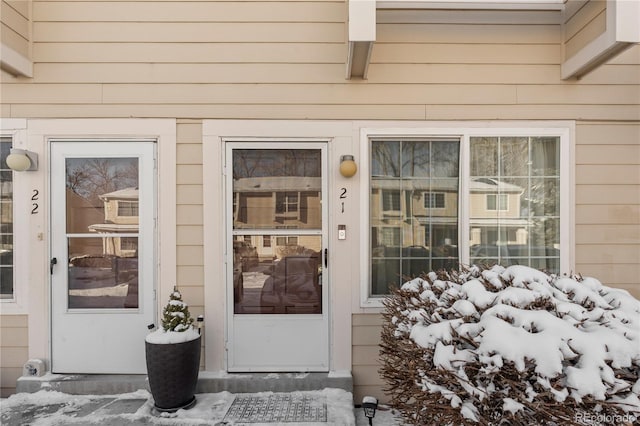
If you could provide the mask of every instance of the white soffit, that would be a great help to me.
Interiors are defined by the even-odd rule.
[[[452,9],[475,10],[553,10],[562,11],[567,0],[379,0],[377,3],[377,9]]]

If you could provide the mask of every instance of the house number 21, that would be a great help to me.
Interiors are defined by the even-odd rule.
[[[36,189],[34,189],[31,197],[32,205],[31,214],[38,214],[39,210],[39,205],[37,202],[39,199],[39,191]]]
[[[338,197],[342,200],[347,198],[347,189],[343,187],[342,189],[341,187],[340,197]],[[341,204],[341,213],[344,213],[344,201],[342,201]]]

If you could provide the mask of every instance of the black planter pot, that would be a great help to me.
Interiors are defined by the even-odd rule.
[[[183,408],[190,408],[195,402],[195,392],[198,376],[200,360],[200,350],[201,336],[196,339],[188,342],[169,344],[156,344],[145,342],[147,371],[149,386],[155,402],[155,409],[164,412],[173,412]]]

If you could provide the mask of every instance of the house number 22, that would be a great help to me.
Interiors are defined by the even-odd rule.
[[[31,214],[38,214],[39,210],[39,205],[37,202],[39,199],[39,191],[36,189],[34,189],[31,197],[32,205]]]

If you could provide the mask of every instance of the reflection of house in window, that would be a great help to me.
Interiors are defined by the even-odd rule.
[[[118,201],[118,216],[139,216],[138,209],[138,201]]]
[[[300,193],[296,192],[276,192],[275,210],[276,216],[284,217],[289,218],[298,218]]]
[[[445,192],[423,192],[424,200],[424,208],[427,209],[441,208],[445,208]]]
[[[124,189],[100,195],[99,198],[103,202],[104,212],[104,222],[88,225],[90,231],[105,235],[102,240],[103,248],[103,254],[108,255],[114,255],[120,257],[137,257],[138,240],[138,236],[126,236],[118,234],[137,234],[139,231],[138,204],[139,192],[138,188],[126,188]]]
[[[507,211],[509,207],[508,206],[508,194],[486,194],[486,200],[487,210],[494,210]]]
[[[277,224],[285,224],[300,228],[312,228],[319,227],[321,222],[321,205],[320,200],[321,178],[317,177],[293,176],[267,176],[263,177],[235,179],[233,184],[234,198],[234,228],[256,228],[271,227]]]
[[[392,211],[399,212],[401,211],[400,191],[388,190],[382,190],[382,203],[383,211],[386,212]]]
[[[521,206],[524,189],[518,185],[494,178],[476,178],[471,180],[471,196],[470,245],[487,244],[527,244],[528,236],[529,220],[521,215]]]

